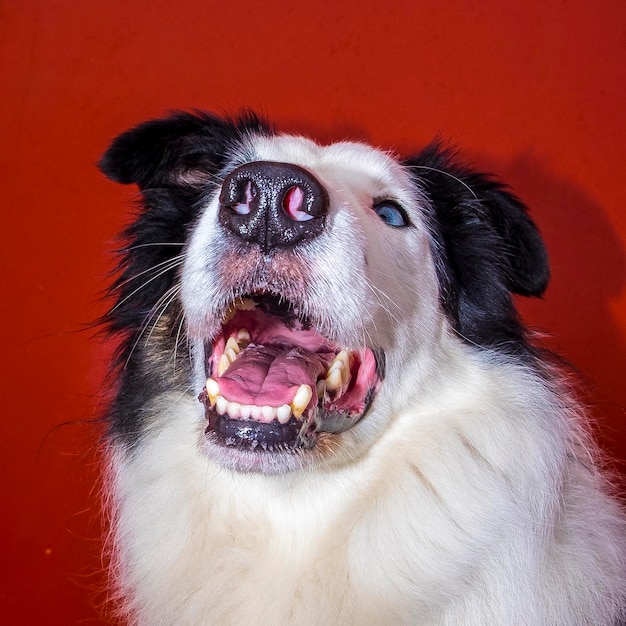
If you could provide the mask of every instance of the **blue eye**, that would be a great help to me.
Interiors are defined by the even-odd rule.
[[[372,208],[385,224],[395,227],[403,227],[408,226],[409,222],[404,210],[392,201],[384,201],[377,204]]]

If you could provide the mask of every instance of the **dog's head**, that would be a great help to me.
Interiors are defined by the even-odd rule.
[[[251,114],[230,121],[203,114],[180,114],[140,125],[117,138],[101,160],[101,168],[113,181],[138,184],[143,200],[135,222],[127,229],[120,274],[112,290],[116,300],[107,324],[122,335],[119,363],[122,383],[111,411],[111,434],[132,447],[154,427],[155,413],[146,409],[162,392],[175,390],[197,395],[202,450],[223,465],[241,471],[284,472],[317,463],[353,458],[367,449],[411,398],[420,394],[430,368],[448,341],[523,359],[531,354],[510,294],[540,295],[549,280],[546,253],[536,229],[518,200],[492,179],[457,165],[452,155],[435,144],[404,162],[364,144],[345,142],[322,146],[301,137],[276,134]]]

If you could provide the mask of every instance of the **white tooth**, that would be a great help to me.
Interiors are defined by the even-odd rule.
[[[225,350],[226,352],[229,348],[231,350],[237,354],[239,353],[241,348],[239,344],[235,338],[234,337],[230,337],[226,343]]]
[[[219,395],[219,387],[218,382],[211,378],[208,378],[206,382],[207,394],[215,396]]]
[[[223,415],[225,414],[227,410],[227,406],[228,402],[226,400],[223,396],[218,396],[216,399],[216,406],[218,414]]]
[[[241,404],[234,402],[227,402],[227,405],[226,409],[229,416],[234,419],[238,419],[241,414]]]
[[[282,424],[286,424],[289,420],[291,416],[291,407],[287,404],[279,406],[276,410],[276,414],[278,421]]]
[[[247,347],[250,342],[250,334],[248,330],[242,327],[236,334],[236,341],[242,350]]]
[[[329,371],[325,380],[327,389],[335,391],[341,388],[342,384],[342,369],[339,365],[330,371]]]
[[[241,417],[244,419],[249,419],[251,414],[251,408],[253,408],[249,405],[241,405]]]
[[[341,374],[341,384],[345,386],[350,381],[350,354],[345,350],[343,350],[337,354],[329,366],[327,374],[327,380],[331,378],[331,374],[336,370],[339,370]],[[336,380],[336,374],[332,375],[333,384]]]
[[[346,350],[342,350],[337,356],[337,358],[340,358],[343,364],[342,378],[342,382],[345,386],[351,377],[350,370],[350,355]]]
[[[256,405],[249,405],[250,407],[250,417],[255,420],[259,421],[262,415],[261,409],[262,408]]]
[[[214,405],[216,398],[219,394],[220,390],[217,382],[213,378],[208,378],[206,382],[206,387],[207,395],[210,401],[211,405]]]
[[[342,385],[345,387],[351,378],[351,374],[349,368],[342,368],[341,371]]]
[[[318,399],[322,398],[325,394],[326,390],[326,382],[323,380],[319,380],[317,383],[316,388]]]
[[[349,354],[347,350],[342,350],[337,354],[336,358],[341,360],[345,365],[347,367],[349,367],[349,361],[350,359]]]
[[[226,370],[227,370],[230,365],[230,362],[226,354],[222,354],[222,355],[219,360],[218,365],[218,376],[222,376]]]
[[[337,370],[338,371],[342,372],[345,368],[343,361],[336,359],[331,363],[327,371],[327,375]]]
[[[267,406],[261,406],[261,410],[263,417],[268,423],[272,421],[276,418],[276,409],[277,408],[265,405]]]
[[[343,364],[341,360],[337,359],[337,357],[335,357],[331,362],[328,367],[327,372],[329,372],[335,369],[343,368]]]
[[[335,371],[335,370],[339,370],[340,372],[345,369],[346,366],[345,366],[343,361],[339,359],[335,359],[330,365],[328,369],[328,374]]]
[[[300,417],[306,408],[312,396],[312,390],[310,386],[306,384],[302,384],[298,389],[291,403],[291,407],[294,415],[296,418]]]
[[[224,353],[228,359],[229,363],[231,363],[235,361],[238,355],[233,349],[229,348],[227,348]]]

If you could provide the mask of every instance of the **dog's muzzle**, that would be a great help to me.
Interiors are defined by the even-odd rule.
[[[271,459],[291,457],[301,459],[304,452],[316,448],[319,437],[339,434],[355,426],[368,411],[384,375],[384,353],[376,348],[345,346],[326,337],[321,330],[319,311],[306,300],[306,287],[299,274],[308,271],[301,255],[291,255],[298,247],[323,235],[329,213],[329,194],[318,179],[301,167],[281,162],[256,161],[237,167],[224,178],[219,198],[219,223],[227,235],[224,246],[230,248],[239,272],[231,276],[228,266],[224,268],[223,287],[228,296],[214,313],[222,319],[219,331],[206,339],[204,344],[206,385],[198,397],[205,407],[207,423],[206,437],[226,464],[240,471],[285,469],[286,465]]]
[[[324,188],[314,176],[301,167],[292,164],[263,161],[246,163],[232,171],[224,180],[220,197],[219,221],[223,226],[244,241],[258,244],[264,253],[276,248],[293,246],[316,237],[323,232],[329,204],[328,196]]]

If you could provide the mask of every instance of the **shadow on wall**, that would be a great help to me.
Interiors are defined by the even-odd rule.
[[[551,282],[542,300],[519,299],[519,308],[527,322],[548,334],[543,344],[565,358],[583,375],[583,399],[591,405],[593,415],[599,422],[599,437],[605,449],[621,460],[626,459],[626,390],[623,380],[623,365],[626,361],[626,342],[610,308],[610,301],[620,295],[624,287],[625,253],[604,211],[581,187],[552,173],[548,165],[525,153],[507,164],[487,158],[476,158],[476,163],[485,170],[497,173],[527,205],[546,242],[550,256],[552,275]],[[625,471],[626,465],[622,461],[621,468]]]

